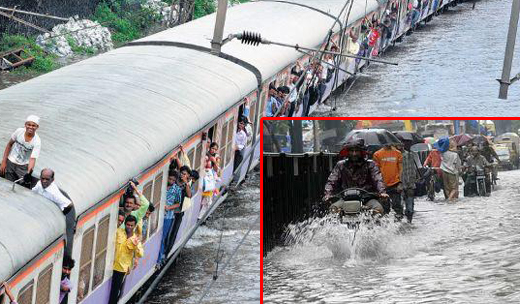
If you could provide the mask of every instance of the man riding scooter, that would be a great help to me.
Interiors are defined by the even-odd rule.
[[[380,171],[376,164],[367,159],[367,151],[364,145],[364,141],[360,139],[354,139],[346,144],[340,154],[346,158],[338,162],[332,171],[325,186],[325,194],[323,198],[324,206],[328,208],[334,201],[338,194],[346,189],[353,188],[359,188],[369,192],[373,192],[378,193],[380,198],[388,198]],[[375,199],[371,199],[364,203],[364,207],[372,210],[376,213],[383,214],[384,210],[380,202]]]
[[[491,182],[488,174],[491,166],[491,164],[487,161],[485,157],[480,154],[478,147],[472,146],[470,151],[470,155],[466,159],[463,166],[463,178],[465,182],[464,189],[464,196],[473,196],[480,195],[478,189],[478,179],[480,174],[485,174],[485,195],[489,197],[491,190]]]

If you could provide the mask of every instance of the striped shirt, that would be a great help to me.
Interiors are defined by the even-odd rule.
[[[176,183],[175,182],[172,186],[167,189],[166,196],[166,205],[169,206],[176,206],[176,208],[175,209],[166,211],[165,214],[164,218],[167,219],[173,219],[174,217],[174,213],[178,213],[182,210],[180,205],[182,197],[182,188]]]

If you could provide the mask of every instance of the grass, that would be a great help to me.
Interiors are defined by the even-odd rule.
[[[111,32],[114,46],[118,47],[126,43],[140,38],[146,35],[148,29],[159,23],[161,16],[149,9],[132,7],[127,0],[104,0],[98,4],[94,13],[89,19],[97,21],[103,26],[108,27]],[[22,47],[26,50],[25,59],[28,56],[34,56],[35,60],[29,68],[22,67],[14,70],[15,73],[45,73],[54,70],[60,66],[56,61],[57,56],[47,53],[39,46],[35,42],[36,37],[32,36],[26,37],[22,35],[12,35],[4,34],[0,40],[0,52],[6,51]],[[215,12],[216,6],[214,0],[195,0],[193,19],[196,19]],[[71,36],[67,36],[66,39],[74,53],[86,55],[94,55],[97,51],[91,47],[85,47],[79,46]],[[231,5],[250,1],[248,0],[230,0]],[[165,2],[171,4],[173,0],[162,0]]]
[[[109,28],[111,32],[113,41],[115,46],[120,46],[130,41],[143,37],[146,29],[159,21],[160,17],[156,13],[149,9],[142,8],[134,10],[129,10],[125,9],[125,0],[117,0],[112,2],[102,2],[98,5],[92,18],[94,20]]]
[[[26,37],[22,35],[12,35],[4,34],[0,40],[0,52],[3,52],[19,48],[24,48],[25,52],[26,53],[22,53],[22,58],[27,58],[31,56],[36,57],[29,69],[25,69],[19,68],[14,71],[21,73],[25,73],[30,70],[40,73],[45,73],[53,70],[60,66],[54,61],[57,57],[54,55],[46,53],[40,46],[35,43],[35,37]]]

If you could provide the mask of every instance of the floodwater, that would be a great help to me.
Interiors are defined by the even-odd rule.
[[[498,99],[499,83],[495,80],[501,76],[509,19],[512,1],[496,0],[483,0],[477,2],[474,11],[471,3],[463,3],[436,17],[430,22],[416,31],[382,55],[382,59],[398,62],[398,66],[385,65],[373,63],[357,80],[350,91],[337,94],[329,100],[332,104],[337,103],[337,111],[332,111],[330,106],[322,105],[312,116],[520,116],[520,83],[514,83],[510,88],[508,101]],[[517,46],[513,63],[512,76],[520,72],[520,30],[517,36]]]
[[[260,299],[260,225],[259,220],[260,202],[259,174],[255,173],[250,176],[242,186],[225,201],[207,221],[205,226],[199,228],[182,252],[176,266],[171,268],[146,302],[150,304],[165,303],[197,303],[212,279],[220,236],[222,232],[221,253],[223,257],[218,269],[222,268],[249,228],[253,228],[231,262],[219,277],[202,303],[259,303]]]
[[[298,243],[289,246],[275,248],[264,260],[264,303],[520,303],[520,188],[518,184],[520,174],[518,170],[499,173],[499,187],[489,197],[475,198],[461,198],[455,203],[446,203],[444,199],[432,202],[420,198],[416,203],[416,212],[413,224],[388,222],[376,227],[361,227],[355,235],[339,225],[310,223],[314,228],[301,231],[297,234]]]

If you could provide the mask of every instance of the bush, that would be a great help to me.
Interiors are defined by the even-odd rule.
[[[109,3],[105,2],[101,2],[97,7],[94,14],[93,19],[105,26],[109,28],[112,34],[112,39],[115,45],[119,46],[127,42],[143,37],[146,30],[160,19],[160,16],[150,9],[141,8],[137,9],[127,9],[131,5],[123,0],[116,0]]]
[[[40,46],[35,43],[35,37],[27,37],[20,35],[12,35],[4,34],[0,41],[0,52],[3,52],[20,48],[24,48],[25,52],[21,54],[23,59],[33,56],[35,59],[30,69],[34,71],[43,73],[51,71],[59,67],[59,65],[55,62],[56,56],[46,53]],[[19,68],[14,70],[21,73],[27,70]]]

